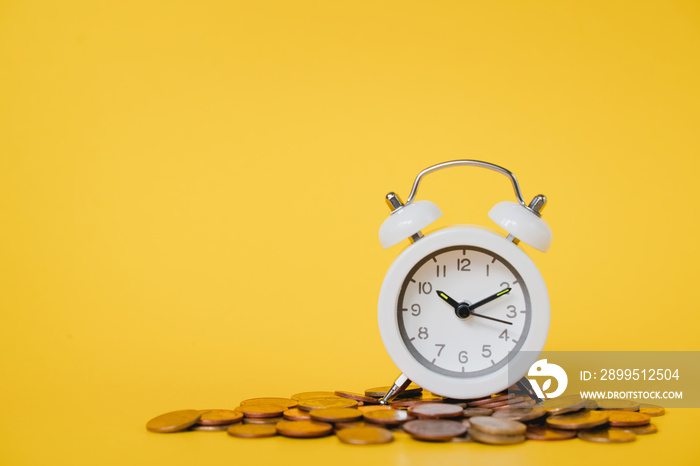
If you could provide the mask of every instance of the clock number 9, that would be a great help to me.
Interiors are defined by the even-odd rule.
[[[413,304],[411,307],[412,314],[413,316],[417,316],[420,315],[421,311],[421,308],[419,304]]]

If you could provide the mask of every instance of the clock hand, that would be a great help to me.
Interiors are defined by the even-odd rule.
[[[436,293],[444,300],[450,305],[454,308],[457,309],[461,304],[452,298],[442,291],[436,289]]]
[[[469,306],[469,310],[471,311],[483,305],[496,299],[501,296],[510,292],[512,288],[507,288],[503,290],[502,290],[495,294],[488,297]],[[475,316],[476,314],[471,313]]]
[[[479,317],[491,320],[510,325],[512,325],[512,322],[510,322],[491,317],[475,313],[471,312],[470,311],[470,315],[473,316]]]
[[[471,315],[495,321],[509,325],[513,324],[510,322],[479,314],[473,313],[473,309],[477,308],[511,291],[511,288],[507,288],[474,304],[470,305],[464,303],[460,303],[455,300],[439,289],[435,292],[446,302],[453,307],[460,318],[465,318]]]

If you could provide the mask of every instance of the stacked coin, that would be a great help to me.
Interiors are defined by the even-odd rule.
[[[483,443],[499,445],[514,444],[526,441],[525,433],[527,428],[525,424],[511,419],[503,418],[480,416],[474,416],[469,419],[470,426],[469,433],[476,441]]]
[[[419,441],[468,443],[473,441],[493,445],[507,445],[521,443],[527,440],[563,440],[577,438],[592,442],[617,443],[634,441],[637,435],[656,433],[658,428],[649,422],[652,416],[662,416],[665,412],[662,407],[623,400],[586,400],[576,396],[566,396],[539,402],[514,389],[478,399],[461,400],[449,399],[427,392],[412,384],[404,393],[389,405],[378,404],[390,387],[369,388],[362,393],[341,390],[296,393],[289,398],[271,397],[247,399],[234,409],[179,410],[158,416],[147,422],[147,430],[160,433],[188,431],[227,431],[230,436],[242,438],[260,438],[280,435],[292,438],[315,438],[334,434],[342,442],[354,445],[391,443],[395,433],[405,433]]]

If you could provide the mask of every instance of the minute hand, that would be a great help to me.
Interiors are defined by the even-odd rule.
[[[469,306],[469,311],[471,311],[483,305],[496,299],[501,296],[510,292],[512,288],[507,288],[503,290],[502,290],[495,294],[488,297]]]

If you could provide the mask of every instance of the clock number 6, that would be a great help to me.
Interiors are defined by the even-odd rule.
[[[468,361],[468,356],[467,351],[461,351],[458,356],[459,362],[463,363],[467,363]]]

